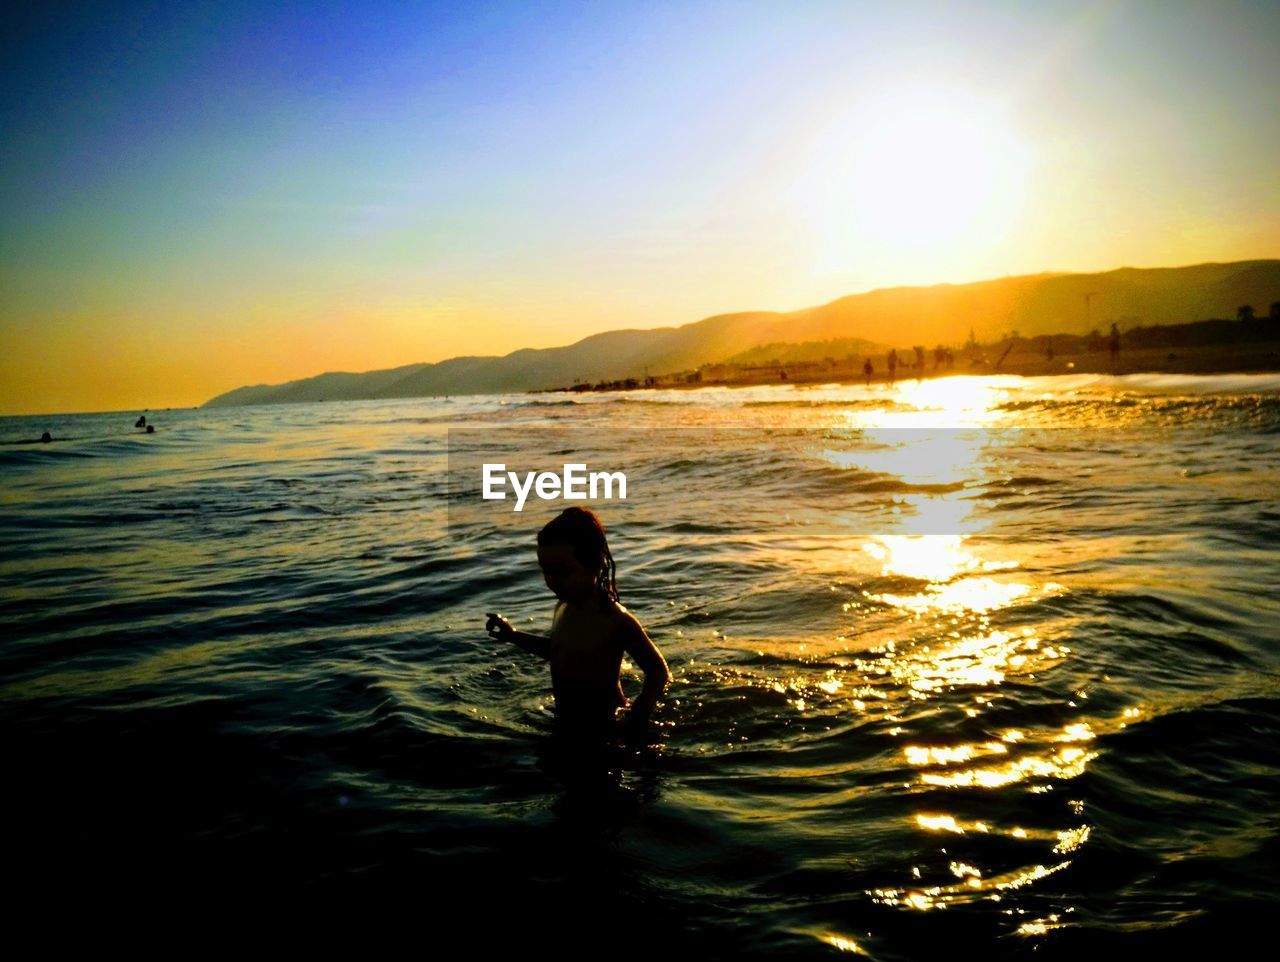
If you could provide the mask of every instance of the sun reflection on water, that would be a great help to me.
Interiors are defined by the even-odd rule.
[[[1026,936],[1042,936],[1052,929],[1062,928],[1066,926],[1058,922],[1062,916],[1056,913],[1051,913],[1045,918],[1023,923],[1017,930],[1018,934]]]
[[[1123,719],[1131,716],[1123,714],[1118,718],[1068,724],[1061,729],[1035,732],[1029,736],[1023,732],[1006,732],[999,741],[940,746],[910,745],[902,749],[907,763],[913,767],[934,770],[920,772],[920,783],[932,786],[959,788],[1000,788],[1032,779],[1068,779],[1077,777],[1099,753],[1082,745],[1097,738],[1096,726],[1106,732],[1118,731],[1127,724]],[[967,829],[945,815],[931,815],[919,823],[924,829],[963,832]],[[965,765],[973,760],[998,756],[1009,759],[998,765],[984,764],[958,769],[949,766]],[[1064,851],[1083,845],[1088,836],[1087,831]],[[971,823],[970,830],[989,831],[984,823]],[[1017,755],[1012,757],[1009,743],[1016,746]],[[1062,845],[1067,841],[1054,835]]]
[[[926,380],[906,380],[898,382],[894,390],[894,399],[899,405],[898,409],[875,412],[876,423],[889,427],[907,427],[975,425],[992,425],[1004,417],[999,407],[1011,397],[1009,388],[1017,383],[1014,379],[988,376],[976,377],[958,375]]]
[[[842,512],[856,525],[874,517],[879,530],[832,539],[839,545],[815,565],[821,585],[851,592],[833,600],[839,622],[830,638],[788,637],[797,658],[813,668],[754,674],[752,683],[772,690],[767,701],[814,738],[815,751],[849,732],[867,731],[891,741],[894,750],[880,754],[888,784],[930,808],[907,815],[921,839],[953,847],[906,864],[907,883],[866,891],[874,902],[919,912],[985,899],[1012,904],[1024,935],[1059,927],[1064,909],[1030,911],[1015,894],[1066,868],[1092,840],[1081,801],[1063,800],[1058,824],[1044,823],[1045,801],[1036,796],[1074,783],[1101,754],[1103,737],[1133,722],[1137,709],[1102,718],[1083,710],[1091,684],[1066,670],[1075,642],[1061,605],[1036,606],[1068,592],[1065,586],[1035,574],[1046,559],[1034,529],[1026,542],[1004,537],[1008,521],[1020,522],[1042,507],[1031,488],[1040,475],[1001,406],[1011,394],[1001,379],[960,377],[897,385],[888,408],[830,410],[812,416],[824,433],[805,455],[840,471],[821,470],[823,510]],[[824,932],[815,934],[842,951],[858,951],[850,939]],[[1024,713],[1024,691],[1044,693],[1045,704]],[[1012,495],[999,511],[986,511],[1005,493]],[[774,657],[791,650],[770,638]]]
[[[1021,758],[1000,766],[968,769],[950,773],[922,773],[920,779],[923,784],[945,787],[965,787],[998,788],[1034,778],[1045,778],[1067,779],[1076,777],[1082,773],[1089,762],[1098,756],[1098,752],[1093,752],[1080,748],[1065,748],[1045,756],[1033,755]]]
[[[866,953],[854,940],[847,937],[833,934],[825,934],[820,937],[822,941],[830,945],[839,951],[865,955]]]
[[[865,553],[881,562],[881,573],[899,575],[936,582],[948,581],[962,572],[982,567],[982,563],[963,548],[964,535],[923,535],[919,536],[879,535],[861,547]]]
[[[931,612],[948,613],[973,612],[986,612],[1007,607],[1030,593],[1032,589],[1028,584],[1004,583],[986,577],[969,579],[945,585],[930,584],[925,591],[910,595],[900,595],[885,593],[868,595],[874,599],[918,615],[924,615]]]
[[[1049,866],[1041,864],[1020,868],[984,879],[976,868],[956,862],[951,863],[948,870],[964,879],[957,883],[909,889],[892,888],[871,890],[867,892],[873,901],[888,906],[899,906],[919,910],[946,909],[949,905],[979,899],[1001,900],[1004,892],[1021,888],[1070,866],[1070,860]]]
[[[983,754],[1006,754],[1009,749],[999,742],[990,742],[982,745],[969,745],[932,747],[924,746],[908,746],[903,750],[909,764],[917,766],[930,765],[943,765],[964,762]]]
[[[1061,661],[1070,650],[1063,645],[1041,645],[1032,628],[1026,627],[1017,632],[996,630],[956,639],[948,639],[940,645],[923,645],[901,651],[884,651],[888,658],[859,659],[859,668],[874,674],[888,674],[911,698],[922,699],[962,686],[994,687],[1001,685],[1009,675],[1031,675]]]
[[[889,475],[906,485],[949,486],[977,480],[982,474],[980,463],[992,440],[986,431],[972,429],[964,430],[941,426],[931,429],[904,429],[900,427],[880,427],[859,429],[852,439],[854,446],[850,448],[825,447],[818,453],[821,459],[844,470],[856,470],[872,474]]]

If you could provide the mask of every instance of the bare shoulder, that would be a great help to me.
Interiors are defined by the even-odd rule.
[[[644,635],[644,629],[637,618],[619,602],[615,602],[611,616],[615,630],[624,636]]]
[[[638,657],[648,661],[652,661],[652,653],[656,653],[656,648],[636,616],[619,604],[613,614],[613,637],[619,642],[623,649],[634,657]]]

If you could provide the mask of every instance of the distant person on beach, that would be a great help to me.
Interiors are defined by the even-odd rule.
[[[625,653],[646,675],[641,693],[630,706],[625,725],[630,734],[640,734],[671,679],[667,664],[637,619],[619,603],[614,564],[600,519],[589,509],[574,506],[566,509],[539,532],[537,554],[547,587],[558,597],[549,637],[518,631],[500,614],[487,613],[486,631],[497,640],[508,641],[549,661],[555,699],[557,723],[566,734],[591,738],[611,735],[616,724],[616,709],[629,707],[620,682],[621,659]]]
[[[889,371],[890,383],[894,382],[896,375],[896,369],[898,364],[898,360],[895,348],[891,348],[887,356],[887,364]]]
[[[1108,343],[1110,357],[1113,362],[1116,360],[1119,350],[1120,344],[1120,336],[1116,324],[1112,322]]]
[[[135,422],[135,428],[143,428],[147,427],[145,414]]]
[[[869,387],[874,372],[874,368],[870,358],[868,358],[864,361],[863,372],[866,384]]]

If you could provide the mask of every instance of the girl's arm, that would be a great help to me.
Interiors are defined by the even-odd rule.
[[[513,631],[509,640],[525,650],[546,660],[550,659],[550,638],[525,632]]]
[[[486,628],[492,638],[499,640],[511,642],[531,653],[549,661],[550,655],[550,639],[546,637],[515,630],[508,620],[495,613],[488,613],[487,617]]]
[[[669,669],[663,657],[634,616],[627,613],[623,626],[624,638],[624,649],[636,665],[644,672],[645,677],[641,694],[632,702],[629,719],[637,723],[647,720],[671,680]]]

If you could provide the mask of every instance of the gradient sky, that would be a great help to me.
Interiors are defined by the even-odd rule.
[[[349,4],[190,2],[8,10],[0,92],[0,413],[136,409],[197,404],[239,385],[570,343],[600,329],[678,325],[724,311],[801,308],[874,287],[962,281],[1048,270],[1079,271],[1280,257],[1280,3],[744,2]]]

